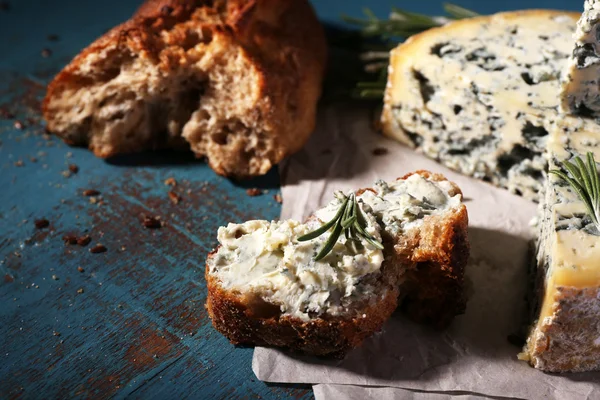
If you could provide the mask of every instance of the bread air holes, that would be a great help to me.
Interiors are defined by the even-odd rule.
[[[211,140],[215,143],[221,146],[224,146],[228,144],[233,136],[242,136],[248,129],[239,121],[230,121],[221,127],[219,131],[216,132],[211,135]]]

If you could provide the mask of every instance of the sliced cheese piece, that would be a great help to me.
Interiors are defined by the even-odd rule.
[[[560,74],[572,49],[572,37],[579,14],[545,10],[517,11],[457,21],[412,37],[392,51],[382,117],[382,126],[385,134],[415,148],[419,151],[457,171],[485,180],[536,201],[543,182],[543,172],[547,164],[543,154],[546,147],[549,127],[557,115]]]
[[[579,21],[574,35],[575,45],[569,60],[569,65],[563,77],[563,83],[561,95],[561,111],[578,115],[599,115],[600,111],[600,32],[599,28],[600,18],[600,0],[585,0],[584,10]]]
[[[585,206],[572,188],[557,176],[548,173],[545,185],[545,196],[540,205],[539,239],[537,244],[536,309],[538,314],[521,358],[527,360],[536,368],[554,372],[583,371],[600,369],[600,233],[587,213]],[[566,116],[559,121],[552,130],[548,145],[549,169],[559,169],[562,162],[577,156],[585,157],[587,152],[593,152],[596,160],[600,160],[600,126],[593,120]]]

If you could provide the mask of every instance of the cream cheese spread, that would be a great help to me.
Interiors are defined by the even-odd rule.
[[[385,295],[376,284],[384,259],[383,251],[362,239],[358,249],[348,244],[344,235],[340,235],[332,251],[320,261],[313,260],[329,237],[330,231],[311,241],[299,242],[297,239],[332,219],[342,204],[339,196],[320,210],[304,224],[294,220],[274,221],[255,220],[219,228],[218,233],[219,248],[216,254],[208,260],[210,274],[216,274],[224,289],[256,294],[266,301],[279,306],[282,314],[308,320],[315,315],[326,313],[334,316],[348,313],[349,305],[354,302]],[[379,180],[372,191],[368,190],[357,197],[357,201],[367,221],[366,232],[381,242],[382,228],[394,236],[420,225],[425,216],[443,212],[450,208],[460,206],[461,194],[452,195],[454,187],[447,181],[435,182],[415,174],[406,179],[388,183]]]

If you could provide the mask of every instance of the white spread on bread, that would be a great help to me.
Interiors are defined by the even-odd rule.
[[[362,245],[357,251],[346,245],[346,237],[341,234],[330,254],[318,261],[314,261],[314,257],[329,237],[329,232],[311,241],[298,242],[297,238],[317,228],[334,216],[341,204],[341,199],[336,199],[318,211],[305,224],[292,220],[270,222],[257,220],[219,228],[218,239],[220,246],[215,256],[208,260],[210,271],[220,279],[223,288],[258,295],[265,301],[279,306],[282,314],[308,320],[313,316],[322,314],[337,315],[347,314],[351,302],[383,296],[373,279],[379,276],[384,259],[382,250],[363,240]],[[367,232],[381,242],[381,227],[393,233],[409,230],[420,225],[426,216],[443,212],[448,209],[461,206],[461,195],[456,193],[451,183],[447,181],[436,182],[415,174],[404,180],[399,180],[389,183],[378,181],[373,190],[367,190],[357,197],[357,201],[367,220]]]

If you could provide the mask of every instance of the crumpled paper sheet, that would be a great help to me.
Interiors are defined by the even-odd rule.
[[[276,349],[257,347],[254,353],[253,369],[258,379],[270,382],[383,386],[441,392],[448,391],[462,391],[504,397],[558,399],[600,399],[600,373],[556,375],[546,374],[516,359],[519,348],[507,341],[508,336],[517,332],[526,312],[524,304],[527,282],[528,247],[532,229],[529,222],[537,214],[535,204],[483,182],[457,174],[401,145],[374,132],[371,127],[375,112],[352,105],[338,105],[321,109],[317,129],[306,148],[283,163],[281,170],[283,205],[282,218],[305,219],[313,210],[329,202],[335,189],[348,190],[371,186],[376,179],[390,180],[420,168],[441,173],[461,186],[469,215],[470,225],[471,258],[467,270],[469,300],[465,314],[457,317],[449,329],[441,332],[413,323],[397,313],[390,319],[381,332],[366,340],[363,346],[350,352],[344,360],[328,360],[294,354]],[[387,149],[387,154],[374,156],[373,149]],[[320,394],[333,388],[319,387]]]
[[[323,399],[333,399],[356,400],[374,399],[381,400],[482,400],[491,398],[460,391],[450,393],[414,391],[404,389],[388,387],[369,387],[348,385],[326,384],[320,384],[312,386],[316,400]],[[502,399],[508,399],[503,396]]]

